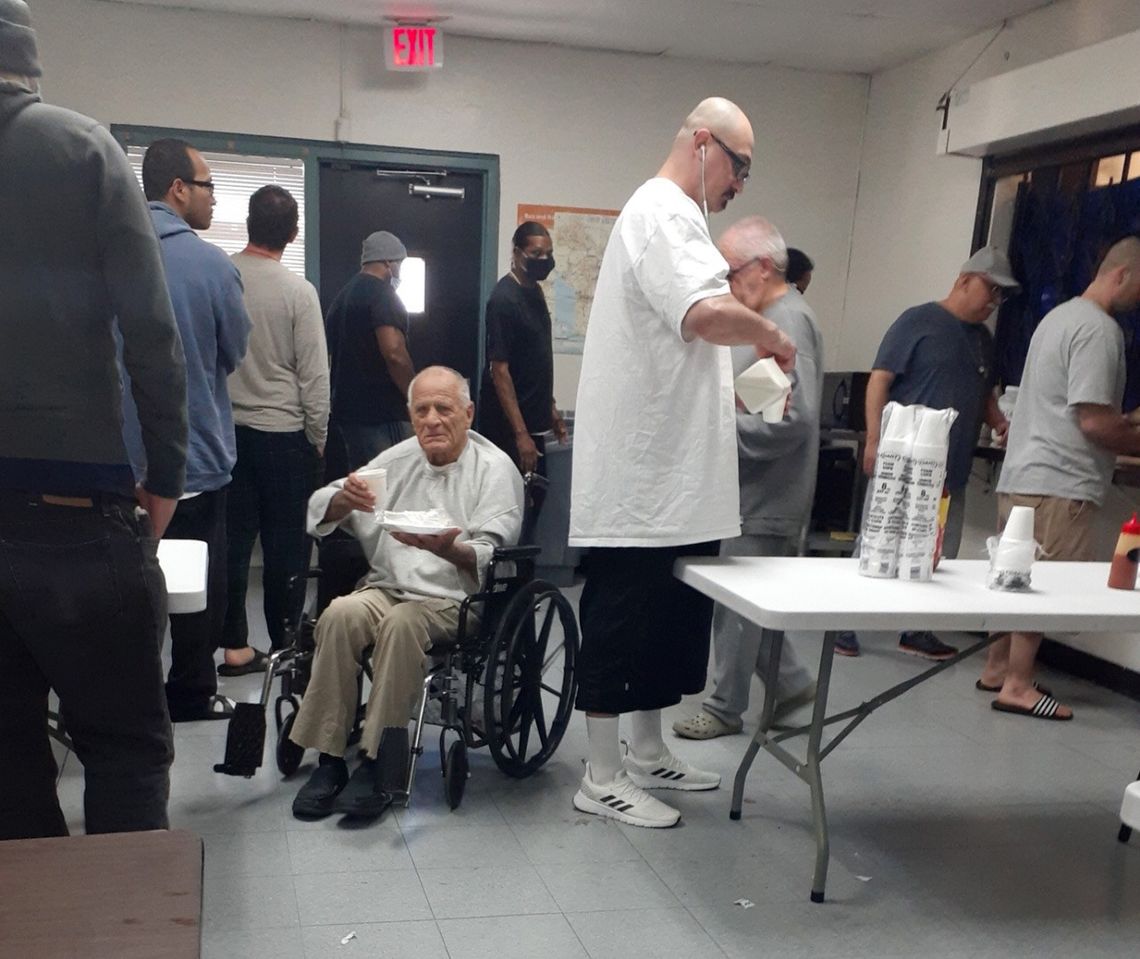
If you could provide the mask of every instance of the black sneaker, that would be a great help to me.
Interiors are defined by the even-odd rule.
[[[861,651],[856,633],[852,631],[840,631],[836,637],[834,647],[834,652],[839,655],[850,657],[855,657],[860,655]]]
[[[365,758],[349,779],[347,784],[334,800],[332,806],[332,811],[354,818],[379,818],[392,802],[392,797],[380,788],[377,775],[377,764],[375,760]]]
[[[958,654],[958,649],[941,641],[931,631],[918,631],[914,632],[905,632],[900,635],[899,647],[902,652],[935,661],[942,661],[950,659]]]
[[[306,783],[299,791],[292,804],[293,815],[298,819],[311,820],[327,817],[334,812],[334,804],[339,794],[344,790],[349,778],[345,761],[338,757],[322,756],[320,764]]]

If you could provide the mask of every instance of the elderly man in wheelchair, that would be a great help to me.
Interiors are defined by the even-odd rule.
[[[386,469],[386,502],[380,505],[368,484],[356,472],[314,493],[309,502],[308,530],[319,537],[344,527],[360,539],[371,567],[356,591],[333,600],[317,622],[311,679],[289,735],[298,746],[319,750],[319,764],[293,801],[293,814],[299,818],[317,818],[336,813],[357,817],[376,817],[402,795],[409,758],[408,719],[421,693],[432,647],[455,641],[463,598],[479,591],[494,549],[517,542],[523,518],[523,482],[509,457],[470,429],[474,411],[467,382],[456,371],[436,366],[421,371],[409,388],[409,409],[415,437],[384,451],[361,470]],[[359,745],[365,756],[350,777],[345,756],[348,738],[356,720],[360,670],[369,655],[372,681]],[[400,531],[376,516],[377,507],[399,512],[437,511],[434,516],[414,516],[428,532]]]

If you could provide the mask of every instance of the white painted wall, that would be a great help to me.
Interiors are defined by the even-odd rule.
[[[391,75],[384,70],[380,30],[339,28],[331,24],[219,15],[81,0],[35,0],[33,14],[39,33],[47,99],[107,121],[331,140],[340,106],[340,72],[344,70],[344,107],[351,117],[353,142],[491,153],[501,156],[500,267],[506,270],[509,238],[520,202],[618,209],[638,184],[657,170],[684,115],[704,96],[720,93],[737,101],[751,117],[757,132],[753,180],[740,198],[713,223],[714,235],[738,217],[762,212],[782,228],[791,243],[809,250],[818,263],[811,294],[828,340],[838,338],[868,82],[862,77],[564,49],[550,46],[447,37],[445,69],[434,75]],[[579,359],[559,357],[555,383],[559,405],[574,406]]]

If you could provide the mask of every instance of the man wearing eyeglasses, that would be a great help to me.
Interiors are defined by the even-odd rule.
[[[873,476],[883,410],[890,400],[905,405],[919,404],[938,409],[954,408],[959,413],[951,429],[945,485],[951,496],[941,555],[956,559],[961,540],[965,511],[965,495],[980,426],[984,419],[1001,441],[1010,425],[997,406],[993,385],[993,339],[984,324],[1008,292],[1019,288],[1005,254],[991,246],[977,251],[964,264],[947,297],[908,309],[890,326],[880,345],[867,386],[865,403],[867,436],[863,467],[867,476]],[[903,652],[936,661],[950,659],[959,652],[929,631],[903,632],[899,645]],[[852,633],[843,634],[837,652],[857,656],[859,647]]]
[[[795,556],[812,502],[819,456],[820,411],[823,376],[823,342],[814,313],[786,275],[792,260],[779,231],[766,219],[751,216],[730,226],[717,243],[730,268],[727,275],[732,293],[743,304],[767,316],[790,336],[798,349],[786,417],[770,424],[759,414],[737,409],[736,418],[742,527],[743,535],[723,542],[722,556]],[[772,634],[719,604],[713,615],[714,687],[697,712],[673,723],[673,731],[682,738],[703,740],[741,732],[753,671],[764,681]],[[783,646],[777,682],[776,720],[814,699],[817,683],[790,643]],[[755,353],[746,346],[732,347],[733,370],[742,372],[755,362]]]
[[[740,108],[722,97],[702,101],[684,122],[659,173],[636,190],[619,215],[604,253],[585,340],[576,410],[570,545],[591,547],[580,609],[582,633],[577,707],[587,712],[588,762],[574,804],[578,810],[645,827],[670,827],[680,820],[679,811],[649,795],[648,789],[710,790],[720,785],[718,774],[695,768],[669,751],[662,738],[661,710],[704,688],[713,604],[673,577],[673,563],[680,556],[717,555],[720,540],[741,534],[731,358],[726,346],[749,343],[759,355],[774,355],[785,370],[794,367],[795,345],[778,327],[734,298],[727,282],[728,265],[708,234],[707,213],[722,211],[743,187],[749,174],[754,140],[751,125]],[[623,760],[619,750],[618,715],[632,712],[630,751]]]
[[[236,459],[236,440],[227,380],[245,354],[250,328],[239,271],[224,252],[193,232],[210,227],[215,199],[209,167],[200,153],[184,140],[162,139],[153,142],[144,155],[142,176],[152,222],[160,242],[167,283],[186,358],[189,438],[185,492],[165,535],[169,538],[203,540],[208,544],[207,608],[200,613],[171,615],[172,665],[165,688],[172,722],[227,718],[233,707],[217,693],[217,676],[213,659],[216,637],[222,634],[227,588],[225,560],[227,550],[225,493]],[[145,463],[135,417],[125,414],[124,430],[136,470],[145,476]]]

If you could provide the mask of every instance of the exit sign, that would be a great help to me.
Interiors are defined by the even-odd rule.
[[[384,29],[385,59],[387,69],[398,71],[421,71],[441,68],[443,64],[443,34],[438,28],[428,25],[398,25]]]

